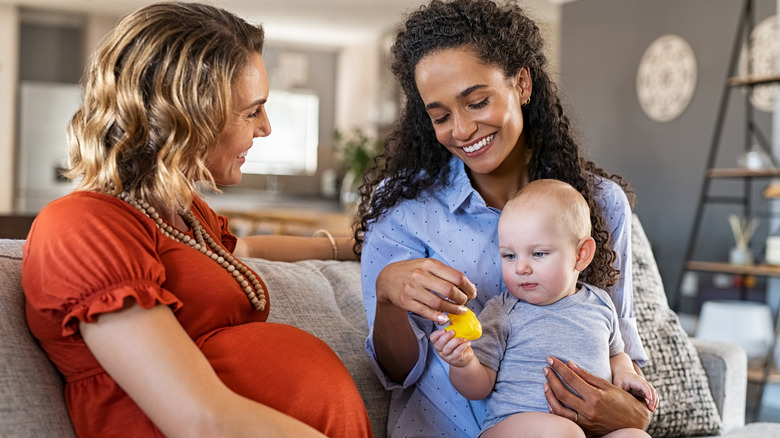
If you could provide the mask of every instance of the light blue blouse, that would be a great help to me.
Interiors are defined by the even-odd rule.
[[[392,262],[421,258],[433,258],[463,272],[477,288],[478,296],[467,304],[478,316],[488,299],[505,291],[498,248],[497,227],[500,210],[487,206],[481,196],[472,186],[465,171],[463,162],[454,157],[449,161],[450,172],[445,186],[411,200],[404,200],[369,226],[365,236],[361,260],[362,289],[370,332],[365,343],[366,351],[380,380],[387,389],[393,391],[388,421],[389,437],[477,436],[485,414],[484,400],[471,401],[458,394],[449,382],[448,364],[439,358],[429,340],[429,335],[438,328],[433,322],[410,313],[409,320],[418,340],[419,360],[404,382],[392,382],[378,364],[373,343],[373,328],[376,304],[376,278],[383,268]],[[603,178],[598,189],[598,202],[603,206],[617,259],[614,264],[621,272],[620,279],[610,290],[618,316],[626,353],[642,366],[647,358],[638,335],[634,318],[631,275],[631,211],[626,197],[619,185]]]

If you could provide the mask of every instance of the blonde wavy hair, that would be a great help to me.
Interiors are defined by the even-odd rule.
[[[215,147],[230,110],[231,86],[254,53],[263,53],[264,32],[261,26],[252,25],[222,9],[198,3],[163,2],[144,7],[126,16],[102,42],[92,55],[82,81],[83,102],[68,124],[69,169],[65,173],[66,178],[81,179],[77,189],[116,195],[125,191],[152,204],[181,210],[189,207],[195,193],[200,193],[197,181],[203,181],[208,188],[219,191],[206,165],[206,160]]]

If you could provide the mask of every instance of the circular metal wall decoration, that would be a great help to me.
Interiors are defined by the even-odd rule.
[[[778,46],[777,39],[777,16],[773,15],[759,22],[751,32],[748,52],[750,65],[748,65],[743,52],[740,74],[751,76],[767,76],[776,74],[776,55]],[[755,108],[765,112],[773,112],[778,88],[777,84],[771,83],[753,86],[750,98],[751,103]]]
[[[646,50],[641,58],[637,74],[637,80],[636,84],[639,103],[644,111],[652,120],[660,122],[667,122],[675,119],[683,113],[692,99],[696,87],[697,75],[697,67],[694,53],[690,45],[681,37],[671,34],[667,34],[653,41]]]

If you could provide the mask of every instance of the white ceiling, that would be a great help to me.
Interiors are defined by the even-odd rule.
[[[424,3],[428,0],[204,0],[210,3],[231,10],[251,22],[263,24],[269,40],[332,46],[350,45],[364,39],[374,37],[399,22],[403,13]],[[18,5],[31,8],[71,12],[83,12],[111,16],[118,16],[150,2],[149,0],[0,0],[0,5]],[[558,19],[560,4],[575,0],[520,0],[527,10],[540,21],[554,25]]]

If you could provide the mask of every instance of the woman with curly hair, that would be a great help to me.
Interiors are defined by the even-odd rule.
[[[81,179],[77,190],[47,205],[37,216],[24,247],[22,282],[26,299],[28,326],[65,380],[65,398],[77,437],[246,437],[269,436],[354,438],[372,436],[365,406],[347,369],[323,341],[295,327],[267,322],[272,301],[263,280],[237,258],[243,256],[289,257],[295,251],[303,258],[330,257],[330,244],[326,238],[286,241],[287,248],[259,236],[238,239],[228,231],[226,218],[217,215],[199,196],[198,183],[212,188],[239,183],[246,154],[256,137],[268,136],[272,130],[264,105],[271,96],[262,53],[265,31],[226,11],[206,4],[170,2],[148,5],[126,16],[93,54],[83,81],[84,101],[69,123],[70,177]]]
[[[539,28],[515,2],[497,3],[491,0],[434,0],[408,16],[392,48],[392,71],[398,76],[406,101],[398,124],[387,140],[385,149],[372,175],[362,187],[355,246],[361,251],[364,301],[371,330],[365,346],[385,387],[394,390],[388,428],[390,436],[476,436],[484,415],[484,402],[464,399],[448,384],[447,365],[436,354],[428,336],[448,322],[448,313],[463,314],[467,307],[479,314],[488,299],[504,292],[496,231],[500,211],[513,194],[533,179],[560,179],[577,189],[589,203],[597,254],[581,279],[609,292],[617,310],[626,353],[640,366],[647,360],[633,317],[630,248],[631,191],[621,178],[610,175],[583,157],[549,75]],[[624,390],[553,357],[544,390],[551,412],[576,421],[588,435],[601,435],[624,427],[645,428],[651,416],[645,404]]]

